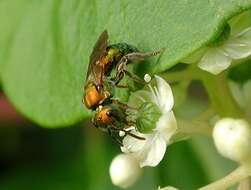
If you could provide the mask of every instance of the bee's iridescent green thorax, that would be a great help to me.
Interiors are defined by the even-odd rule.
[[[108,45],[108,49],[115,49],[119,50],[119,53],[123,56],[130,53],[134,52],[138,52],[137,48],[134,47],[126,43],[116,43],[118,44],[113,44],[109,46]]]
[[[105,56],[106,62],[107,60],[106,67],[106,74],[110,73],[112,69],[114,69],[119,62],[120,59],[124,56],[130,53],[137,52],[139,51],[134,47],[128,44],[124,43],[116,43],[118,44],[113,44],[108,46],[106,52],[107,52]]]

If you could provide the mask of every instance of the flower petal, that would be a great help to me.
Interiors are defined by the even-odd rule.
[[[168,143],[171,137],[176,133],[177,129],[177,123],[174,115],[172,111],[165,114],[164,114],[160,117],[158,122],[157,122],[155,130],[159,132],[164,138],[167,143]]]
[[[232,59],[225,54],[218,48],[208,48],[208,49],[205,54],[200,61],[198,65],[201,69],[209,72],[216,75],[217,74],[218,74],[230,66],[231,62]]]
[[[157,133],[156,135],[153,139],[149,139],[147,143],[145,145],[144,149],[141,150],[141,151],[136,154],[139,159],[140,157],[140,167],[148,166],[152,166],[153,167],[159,164],[159,162],[163,159],[166,149],[167,145],[165,139],[160,136]]]
[[[223,48],[226,53],[233,59],[241,59],[249,56],[250,54],[251,56],[251,27],[250,27],[237,34],[237,36],[231,39],[231,38],[227,41],[224,44]]]
[[[174,104],[174,100],[172,91],[170,85],[162,78],[156,75],[155,76],[157,83],[157,92],[159,92],[155,94],[157,94],[157,98],[158,104],[156,104],[160,106],[160,108],[161,112],[165,113],[169,112],[172,108]]]
[[[132,154],[139,162],[140,163],[140,167],[149,166],[156,166],[162,160],[166,150],[167,144],[164,137],[159,133],[158,132],[154,132],[153,134],[148,135],[139,133],[139,132],[134,131],[133,134],[146,138],[146,140],[140,140],[130,136],[126,136],[123,140],[123,145],[125,146],[120,148],[123,152]]]
[[[143,149],[145,144],[148,138],[149,140],[150,136],[151,135],[145,134],[143,134],[138,132],[134,130],[133,130],[129,132],[133,133],[132,134],[142,137],[146,138],[146,140],[140,140],[134,137],[127,135],[123,140],[123,147],[121,147],[122,152],[129,153],[133,153],[138,152],[142,149]]]

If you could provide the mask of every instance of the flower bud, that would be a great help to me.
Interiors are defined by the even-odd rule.
[[[221,154],[225,157],[238,162],[244,162],[250,157],[251,153],[251,130],[249,125],[246,120],[241,119],[225,118],[220,120],[215,124],[215,126],[213,132],[213,138],[216,146],[220,154]]]
[[[141,170],[142,170],[139,166],[139,164],[136,159],[129,154],[120,154],[114,158],[110,166],[110,176],[113,184],[122,188],[127,188],[134,184],[140,176],[141,174]]]

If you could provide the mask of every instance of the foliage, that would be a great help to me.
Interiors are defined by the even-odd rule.
[[[168,1],[164,0],[154,1],[149,0],[127,1],[98,1],[76,0],[70,1],[46,0],[42,1],[20,0],[1,0],[0,5],[0,19],[1,25],[0,48],[0,78],[5,92],[17,109],[29,118],[43,126],[54,127],[67,126],[91,115],[81,104],[82,89],[88,63],[88,58],[97,37],[104,29],[108,29],[112,43],[125,41],[132,44],[144,51],[166,48],[165,52],[160,59],[151,59],[147,66],[142,67],[147,71],[150,67],[152,72],[162,72],[176,64],[182,59],[215,38],[219,33],[228,18],[248,8],[251,4],[248,0],[240,1],[224,1],[188,0]]]

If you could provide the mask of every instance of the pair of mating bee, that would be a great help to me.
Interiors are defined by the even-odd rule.
[[[126,75],[135,81],[141,83],[146,83],[136,75],[128,71],[126,65],[135,61],[141,61],[148,57],[154,56],[160,53],[162,51],[146,52],[140,52],[134,47],[125,43],[119,43],[111,45],[108,45],[108,34],[106,29],[100,36],[94,47],[89,59],[89,65],[86,79],[85,83],[84,90],[83,102],[87,108],[96,111],[95,115],[92,120],[94,126],[109,133],[121,146],[122,144],[118,135],[120,131],[123,131],[126,135],[130,135],[138,139],[145,139],[143,138],[131,133],[130,130],[126,130],[131,126],[136,124],[131,121],[128,121],[126,111],[129,107],[128,105],[118,101],[119,100],[115,99],[111,93],[111,88],[115,87],[122,88],[127,88],[127,86],[119,83],[124,77]],[[115,69],[115,73],[114,76],[111,76],[111,72]]]

